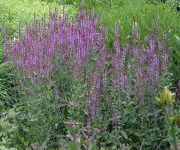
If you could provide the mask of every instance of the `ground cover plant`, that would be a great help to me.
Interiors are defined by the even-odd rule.
[[[0,101],[3,107],[3,111],[0,115],[0,149],[89,149],[155,149],[179,149],[179,144],[180,132],[178,127],[180,118],[178,101],[169,89],[172,85],[172,75],[169,70],[169,66],[173,53],[169,49],[172,36],[167,29],[163,29],[159,27],[159,22],[155,19],[147,31],[143,28],[140,15],[129,15],[127,23],[129,22],[128,29],[123,30],[122,25],[125,20],[114,19],[110,24],[105,23],[105,14],[98,14],[92,11],[82,3],[81,11],[73,18],[62,11],[57,9],[49,14],[39,19],[37,16],[24,26],[22,25],[15,29],[17,34],[13,37],[9,37],[8,29],[3,30],[4,50],[5,58],[2,65],[1,78],[6,79],[1,81],[1,90],[6,100]],[[125,6],[133,6],[133,2],[128,0]],[[139,5],[147,6],[141,0]],[[172,23],[172,29],[176,25]],[[178,42],[178,36],[174,36]],[[140,6],[136,8],[141,10]],[[10,90],[8,92],[7,84]]]

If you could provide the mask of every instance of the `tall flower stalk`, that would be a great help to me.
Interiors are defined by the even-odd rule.
[[[73,80],[80,80],[83,84],[87,85],[85,101],[87,108],[89,117],[94,118],[98,112],[99,102],[103,95],[101,95],[106,89],[110,88],[108,83],[112,81],[113,88],[117,88],[120,92],[124,92],[127,88],[134,92],[135,99],[144,101],[146,97],[151,97],[154,90],[158,89],[160,83],[159,82],[163,73],[167,69],[169,55],[166,50],[167,48],[160,38],[156,40],[157,35],[153,32],[149,34],[149,41],[139,43],[140,35],[137,28],[138,24],[134,21],[133,32],[133,41],[126,41],[127,45],[122,45],[120,42],[120,33],[119,28],[120,24],[118,21],[115,25],[115,33],[113,50],[109,48],[108,42],[107,29],[106,27],[102,27],[99,18],[92,14],[88,14],[84,9],[77,14],[77,16],[71,21],[65,13],[60,17],[57,10],[53,13],[49,14],[48,21],[44,16],[41,21],[34,18],[32,25],[26,25],[24,32],[19,32],[19,35],[16,41],[9,42],[5,36],[5,49],[9,61],[13,62],[17,70],[22,72],[27,77],[34,81],[47,79],[51,80],[51,75],[54,71],[63,69],[62,66],[65,66],[70,69]],[[59,99],[60,95],[59,91],[55,91],[57,99]]]

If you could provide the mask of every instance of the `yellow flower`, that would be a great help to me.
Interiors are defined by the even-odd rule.
[[[164,99],[158,98],[156,98],[157,103],[162,104],[166,103],[165,102]]]
[[[162,90],[164,91],[161,93],[160,98],[156,98],[156,101],[160,104],[168,104],[172,105],[174,101],[173,93],[166,87]]]

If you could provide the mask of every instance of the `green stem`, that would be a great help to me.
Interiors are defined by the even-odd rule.
[[[173,140],[173,142],[175,150],[179,150],[177,148],[177,143],[175,131],[175,124],[173,122],[171,125],[171,133]]]
[[[171,120],[168,113],[166,109],[166,105],[162,105],[164,106],[162,108],[165,114],[165,118],[168,126],[168,132],[171,137],[172,137],[173,141],[173,143],[175,150],[179,150],[177,148],[177,143],[175,131],[175,124],[174,124],[172,120],[171,122]],[[170,109],[173,110],[173,109],[172,105]]]

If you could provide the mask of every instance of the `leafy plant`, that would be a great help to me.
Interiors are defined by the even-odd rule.
[[[102,22],[106,25],[108,26],[108,36],[109,44],[112,48],[113,44],[114,36],[114,26],[115,22],[119,21],[120,23],[120,30],[121,28],[120,37],[121,42],[123,45],[126,43],[126,39],[131,39],[133,38],[129,35],[132,35],[132,30],[133,26],[132,21],[134,17],[137,23],[138,21],[138,31],[140,32],[141,38],[140,36],[140,41],[144,41],[143,40],[148,38],[147,35],[150,31],[156,28],[157,29],[159,34],[162,35],[165,30],[168,35],[170,48],[169,50],[173,49],[177,50],[173,51],[171,59],[172,61],[171,72],[175,73],[174,74],[173,77],[174,81],[172,82],[177,83],[177,79],[179,75],[177,72],[178,72],[179,68],[176,62],[172,60],[176,60],[175,51],[178,51],[178,46],[176,39],[177,38],[174,38],[175,35],[180,36],[180,28],[179,19],[180,15],[175,11],[177,10],[173,10],[169,7],[168,3],[160,3],[152,4],[147,1],[143,0],[132,0],[118,1],[114,0],[116,1],[108,1],[107,5],[101,1],[93,1],[95,2],[94,6],[90,7],[91,8],[93,7],[96,12],[100,12],[100,13],[102,17]]]
[[[18,92],[16,86],[16,81],[14,77],[14,74],[12,70],[12,66],[5,63],[7,62],[6,57],[4,53],[4,48],[3,44],[4,39],[3,38],[4,34],[6,34],[9,38],[16,39],[17,34],[19,29],[20,29],[18,24],[21,22],[20,28],[22,26],[21,30],[25,30],[24,29],[25,24],[30,23],[32,20],[35,13],[37,18],[39,18],[45,15],[47,15],[47,19],[48,17],[48,12],[56,6],[56,3],[53,3],[49,4],[43,3],[37,0],[30,0],[32,1],[24,0],[17,0],[3,1],[4,0],[0,1],[0,84],[0,108],[4,110],[8,107],[12,107],[18,100]],[[65,9],[69,14],[73,14],[73,10],[76,10],[68,5]],[[63,9],[63,6],[59,5],[58,7],[59,11]],[[7,32],[7,33],[4,33],[5,27]]]
[[[166,121],[168,130],[168,136],[170,136],[170,140],[169,140],[171,144],[172,146],[173,144],[174,149],[177,150],[178,150],[178,146],[176,133],[177,129],[176,130],[177,126],[176,123],[178,123],[178,119],[179,115],[175,115],[174,112],[174,99],[173,95],[170,90],[166,87],[165,87],[160,97],[161,98],[157,98],[157,104],[158,102],[161,106],[163,112],[165,116]]]
[[[140,38],[140,34],[138,30],[137,22],[133,21],[132,39],[126,42],[125,46],[120,43],[119,30],[119,23],[115,23],[115,33],[113,49],[109,48],[107,35],[108,31],[106,27],[101,27],[100,19],[93,14],[89,15],[83,8],[73,20],[69,20],[65,14],[59,19],[57,11],[51,14],[48,22],[44,17],[39,22],[35,17],[33,23],[26,27],[24,33],[20,32],[16,40],[9,41],[5,37],[5,50],[8,55],[8,60],[14,64],[19,80],[20,89],[24,94],[20,103],[27,111],[28,128],[29,130],[28,137],[31,139],[30,144],[37,142],[41,145],[51,148],[55,148],[59,146],[58,140],[63,139],[68,140],[68,134],[73,142],[76,142],[76,135],[80,135],[80,139],[90,143],[96,141],[98,146],[110,148],[113,146],[119,148],[124,144],[137,149],[141,147],[148,148],[155,141],[154,148],[159,146],[158,141],[162,139],[165,133],[161,133],[159,128],[153,130],[151,138],[147,137],[153,128],[163,121],[156,118],[156,107],[152,100],[164,82],[167,84],[168,74],[167,70],[169,57],[167,36],[160,37],[156,30],[150,33],[145,41],[139,42]],[[78,126],[77,130],[68,128],[69,124],[73,126]],[[168,143],[162,143],[159,147],[165,147]],[[146,130],[143,136],[139,134]],[[157,133],[160,133],[159,137],[155,138]],[[123,143],[117,143],[119,139]],[[140,107],[144,107],[143,111]],[[106,118],[104,122],[102,118]],[[103,133],[107,133],[105,137]],[[115,138],[110,139],[111,136]]]
[[[57,8],[54,13],[50,12],[49,17],[42,17],[41,19],[34,17],[31,22],[24,27],[15,29],[19,31],[14,38],[10,37],[7,31],[4,37],[6,61],[13,66],[16,82],[16,88],[19,94],[18,101],[14,104],[14,108],[7,112],[7,114],[1,118],[2,139],[6,139],[2,144],[5,148],[30,149],[57,149],[61,147],[63,149],[166,149],[170,147],[169,132],[162,110],[160,110],[153,99],[159,95],[161,88],[170,84],[172,77],[168,70],[171,51],[168,51],[172,44],[169,40],[176,31],[174,22],[178,17],[173,14],[170,9],[162,10],[166,5],[159,5],[156,7],[141,0],[137,1],[127,0],[129,1],[104,1],[100,7],[101,1],[93,1],[92,6],[87,3],[88,9],[83,2],[81,10],[75,17],[69,17],[64,12],[60,17]],[[171,16],[176,17],[169,25],[165,17],[161,20],[157,17],[163,17],[165,12]],[[91,8],[102,10],[102,19],[99,15],[88,10]],[[13,113],[13,116],[6,129],[5,123]],[[174,115],[174,121],[178,122],[178,115]],[[15,126],[14,131],[9,130],[9,126]],[[121,14],[111,15],[121,10]],[[159,102],[165,96],[160,96]],[[102,6],[110,4],[104,9]],[[156,10],[157,16],[153,17]],[[166,28],[161,28],[162,23]],[[144,16],[141,14],[147,14],[147,18]],[[105,23],[106,18],[110,22]],[[173,28],[173,32],[168,31]],[[118,21],[120,16],[121,22]],[[104,23],[109,27],[105,27]],[[178,129],[175,133],[179,133]]]

